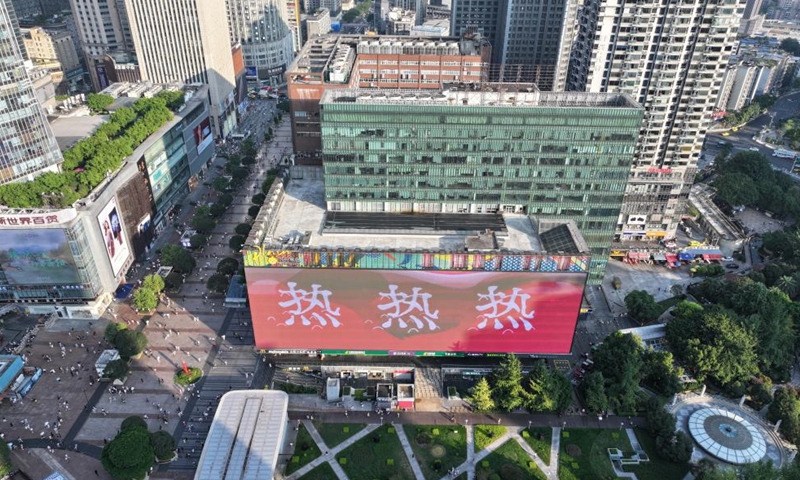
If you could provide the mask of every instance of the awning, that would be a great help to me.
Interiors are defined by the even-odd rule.
[[[651,255],[647,252],[628,252],[628,257],[632,259],[645,260],[649,260]]]
[[[701,256],[704,260],[711,261],[719,261],[723,258],[721,254],[705,254]]]
[[[679,254],[679,260],[684,261],[689,261],[694,260],[695,256],[693,253],[681,252]]]
[[[717,254],[721,256],[721,251],[717,248],[696,248],[694,249],[688,249],[684,250],[685,253],[689,253],[696,256],[700,255]]]
[[[661,253],[654,253],[652,256],[653,260],[656,261],[667,261],[667,259],[665,255]]]
[[[399,400],[396,406],[400,409],[413,409],[414,407],[414,400]]]
[[[653,232],[648,232],[647,236],[650,237],[656,238],[665,237],[667,232],[665,231],[651,231]]]
[[[674,254],[668,253],[663,256],[665,256],[665,260],[672,263],[678,261],[678,256]]]
[[[613,250],[610,252],[610,256],[613,257],[625,257],[627,253],[626,251],[618,250]]]

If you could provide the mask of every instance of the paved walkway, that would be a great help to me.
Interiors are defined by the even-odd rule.
[[[416,480],[425,480],[424,475],[416,459],[407,437],[401,425],[398,425],[395,430],[402,445],[410,465],[415,476]]]
[[[547,465],[543,461],[536,453],[520,434],[518,429],[511,435],[533,460],[542,472],[544,472],[548,479],[553,480],[558,480],[557,469]],[[554,458],[551,456],[550,465],[553,465]],[[555,457],[556,463],[557,466],[557,457]]]

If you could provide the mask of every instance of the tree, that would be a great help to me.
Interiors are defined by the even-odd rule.
[[[240,167],[236,168],[231,172],[232,180],[239,183],[245,179],[250,174],[249,170],[245,168]]]
[[[131,358],[141,353],[147,346],[147,337],[141,332],[134,330],[123,330],[117,336],[115,345],[121,357],[126,358]]]
[[[212,218],[217,218],[221,217],[224,213],[227,207],[226,206],[219,203],[214,203],[210,208],[210,213]]]
[[[124,360],[120,359],[116,359],[109,362],[106,366],[103,371],[103,377],[114,380],[124,378],[129,372],[129,367],[128,363]]]
[[[798,399],[798,390],[790,386],[784,386],[775,391],[774,398],[768,409],[767,417],[771,422],[776,423],[781,419],[780,431],[788,440],[796,445],[800,443],[800,402]]]
[[[147,422],[140,416],[134,415],[126,418],[121,422],[120,430],[124,431],[133,428],[140,428],[146,430],[148,429]]]
[[[624,300],[629,316],[640,323],[647,323],[656,320],[661,312],[661,309],[655,301],[652,295],[643,290],[635,290],[626,295]]]
[[[151,289],[143,287],[139,287],[134,291],[133,298],[133,304],[138,313],[145,313],[154,311],[158,304],[158,296],[156,292]]]
[[[164,461],[172,459],[175,455],[176,446],[176,442],[173,436],[167,432],[162,430],[151,433],[151,444],[153,448],[155,456],[159,461]]]
[[[154,463],[154,454],[150,439],[150,435],[146,429],[138,428],[133,428],[122,431],[110,442],[104,447],[101,456],[101,461],[104,468],[111,476],[120,480],[143,479]]]
[[[252,197],[251,202],[255,205],[263,205],[264,201],[265,201],[266,197],[263,193],[258,193]]]
[[[202,216],[196,215],[192,218],[191,225],[198,233],[207,234],[211,233],[216,225],[216,221],[210,216]]]
[[[248,215],[252,218],[256,218],[261,209],[261,206],[256,205],[252,205],[248,210]]]
[[[166,266],[171,266],[176,273],[189,274],[196,265],[196,260],[183,248],[177,245],[173,245],[165,245],[161,250],[161,263]]]
[[[114,344],[117,334],[121,331],[127,329],[127,325],[122,323],[116,322],[110,322],[107,326],[105,330],[104,336],[105,340],[112,344]]]
[[[752,178],[742,173],[730,172],[726,172],[717,176],[713,183],[713,185],[717,191],[717,197],[723,200],[731,206],[745,205],[746,206],[754,206],[758,203],[759,199],[758,191],[755,183]]]
[[[493,411],[495,407],[495,403],[492,397],[493,393],[489,384],[485,377],[482,377],[473,389],[472,400],[473,409],[477,412],[482,413]]]
[[[246,237],[239,235],[235,235],[230,238],[229,243],[229,247],[236,252],[240,251],[243,245],[246,240]]]
[[[637,393],[642,376],[643,354],[643,348],[639,339],[633,335],[615,332],[604,339],[603,343],[596,351],[594,355],[595,368],[602,373],[607,385],[606,392],[610,406],[620,414],[632,414],[636,411]]]
[[[644,352],[642,372],[643,374],[643,382],[658,393],[667,396],[671,396],[678,392],[681,388],[680,375],[682,371],[674,367],[674,360],[671,352],[648,349]]]
[[[537,362],[528,377],[528,386],[526,398],[526,407],[533,412],[554,412],[561,413],[567,409],[572,403],[572,390],[570,382],[565,376],[558,372],[548,370],[543,362]]]
[[[234,198],[231,194],[227,193],[221,195],[218,200],[218,203],[226,207],[226,208],[230,206],[233,202]]]
[[[800,43],[797,39],[791,38],[786,38],[781,41],[779,46],[781,49],[795,56],[800,56]]]
[[[516,355],[508,354],[500,364],[494,375],[495,379],[493,392],[495,401],[498,407],[509,412],[523,405],[524,401],[525,390],[522,386],[523,375],[521,362]]]
[[[679,284],[673,284],[670,288],[670,293],[675,297],[679,296],[683,294],[683,286]]]
[[[235,228],[235,230],[236,234],[245,236],[248,235],[252,228],[252,226],[248,223],[239,223]]]
[[[201,248],[206,245],[208,241],[208,237],[200,233],[190,236],[190,243],[192,248]]]
[[[661,405],[657,398],[652,397],[647,401],[646,412],[646,416],[649,428],[651,432],[655,437],[657,448],[657,453],[664,458],[674,463],[687,463],[690,459],[693,447],[692,441],[681,432],[676,430],[676,418]]]
[[[164,290],[165,286],[164,279],[160,275],[154,274],[150,274],[143,278],[142,288],[146,288],[152,290],[157,294],[159,294]]]
[[[223,177],[218,177],[211,183],[214,189],[219,192],[225,192],[231,182],[227,178]]]
[[[179,91],[165,91],[160,92],[156,94],[156,98],[160,98],[164,100],[167,106],[171,111],[176,112],[182,107],[185,101],[185,97],[183,92]]]
[[[86,96],[86,103],[89,108],[94,111],[100,111],[104,110],[114,102],[114,96],[106,94],[101,94],[91,93]]]
[[[230,276],[234,274],[238,271],[239,263],[236,259],[228,257],[223,259],[218,263],[216,271],[221,274]]]
[[[596,371],[588,374],[585,378],[581,385],[584,399],[587,409],[594,414],[601,414],[607,410],[609,405],[605,390],[605,380],[602,373]]]
[[[229,285],[230,281],[226,275],[218,273],[211,275],[207,281],[207,288],[211,291],[222,294],[226,293]]]

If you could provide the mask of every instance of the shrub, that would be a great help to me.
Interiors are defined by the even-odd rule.
[[[129,330],[122,330],[116,337],[115,345],[121,357],[126,358],[131,358],[141,353],[147,347],[147,337],[142,332]]]
[[[124,378],[129,372],[129,365],[125,360],[121,359],[117,359],[108,363],[105,368],[103,372],[103,377],[114,380]]]
[[[164,461],[172,459],[174,457],[176,448],[176,442],[173,436],[167,432],[162,430],[151,433],[151,444],[156,458],[160,461]]]
[[[196,383],[202,377],[203,373],[201,369],[194,367],[189,367],[189,372],[188,376],[181,368],[174,376],[174,381],[176,384],[184,386]]]
[[[120,331],[127,330],[127,325],[122,323],[112,322],[107,325],[104,335],[105,340],[110,343],[114,344],[117,336]]]
[[[134,415],[129,417],[125,418],[121,424],[120,429],[122,431],[127,430],[133,428],[142,428],[146,430],[148,427],[146,421],[142,417]]]

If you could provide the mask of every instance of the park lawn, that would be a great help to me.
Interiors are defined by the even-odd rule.
[[[370,433],[352,445],[336,455],[336,460],[345,472],[350,480],[371,480],[375,479],[388,480],[404,480],[413,479],[414,475],[393,425],[384,425]],[[380,442],[375,442],[376,437]]]
[[[299,480],[338,480],[338,479],[333,469],[328,462],[324,462],[306,474],[302,476]]]
[[[559,479],[564,480],[612,480],[617,478],[607,454],[607,448],[618,448],[626,455],[632,454],[632,448],[624,432],[612,429],[570,429],[562,431],[561,445],[559,459]],[[657,476],[653,478],[661,478]]]
[[[438,479],[443,477],[447,471],[465,462],[467,458],[466,447],[466,428],[458,425],[429,426],[423,425],[405,425],[404,428],[410,444],[424,475],[428,479]],[[438,471],[434,467],[434,463],[438,459],[440,463]]]
[[[550,465],[552,434],[552,427],[533,427],[522,431],[521,435],[526,442],[536,453],[545,464]],[[537,438],[541,435],[541,439]]]
[[[321,455],[321,452],[304,425],[300,424],[296,439],[294,443],[294,451],[289,460],[286,470],[286,474],[289,475],[306,465]]]
[[[329,423],[324,423],[317,421],[313,421],[314,426],[328,447],[332,448],[340,444],[366,427],[366,424]]]
[[[506,427],[499,425],[476,425],[473,431],[474,437],[475,453],[477,453],[484,449],[499,437],[506,433]]]
[[[498,474],[500,478],[504,479],[527,480],[547,480],[547,476],[542,472],[523,448],[514,439],[510,439],[503,444],[487,456],[476,465],[476,480],[488,480],[492,474]]]
[[[678,464],[667,461],[658,455],[654,437],[645,429],[635,428],[635,433],[640,444],[650,458],[650,462],[643,463],[637,466],[627,465],[623,467],[623,471],[635,473],[640,478],[657,478],[665,480],[681,480],[689,470],[689,464]]]

